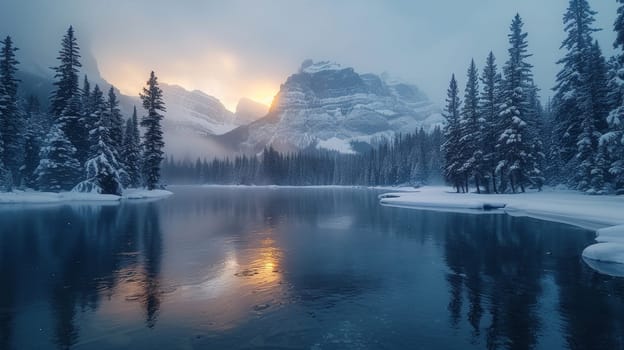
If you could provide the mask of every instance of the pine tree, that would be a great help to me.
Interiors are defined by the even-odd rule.
[[[93,114],[95,113],[94,106],[94,101],[92,97],[92,93],[89,80],[85,74],[83,82],[83,85],[80,92],[81,96],[81,111],[80,122],[84,128],[86,132],[87,141],[89,137],[88,134],[89,130],[91,130],[94,123],[93,118]],[[83,151],[84,153],[83,158],[80,158],[83,164],[87,157],[90,145]]]
[[[464,187],[463,175],[461,171],[463,164],[458,147],[459,147],[461,138],[460,113],[460,108],[461,102],[459,98],[459,93],[457,84],[454,74],[451,79],[447,93],[447,103],[444,115],[447,121],[444,130],[445,141],[441,148],[444,155],[445,163],[443,173],[444,177],[456,188],[457,192],[466,191]]]
[[[36,170],[37,178],[40,190],[57,192],[71,189],[74,185],[81,172],[81,167],[75,157],[76,151],[74,147],[64,134],[62,130],[58,125],[54,125],[49,132],[43,147],[41,149],[40,158],[40,162]]]
[[[607,130],[606,118],[608,113],[607,66],[599,46],[596,41],[588,51],[588,55],[585,59],[585,66],[584,84],[580,87],[578,97],[580,110],[581,130],[577,143],[578,149],[576,157],[579,164],[576,180],[577,188],[592,194],[602,194],[607,192],[605,180],[608,167],[603,148],[599,144],[600,138]]]
[[[618,52],[611,66],[611,80],[610,80],[612,108],[606,119],[608,124],[608,129],[600,140],[601,149],[604,153],[603,155],[609,174],[613,179],[613,184],[617,193],[624,193],[624,0],[618,0],[620,5],[617,11],[618,15],[614,26],[617,36],[614,46]]]
[[[528,135],[531,142],[529,145],[528,164],[528,178],[532,186],[540,191],[545,183],[544,173],[542,171],[544,164],[545,157],[542,139],[543,137],[540,133],[544,127],[543,122],[544,115],[543,108],[538,95],[539,89],[532,81],[530,86],[528,86],[527,111],[527,115],[525,119],[528,125]]]
[[[40,104],[36,97],[30,96],[27,103],[26,110],[26,121],[27,127],[24,139],[24,163],[20,170],[21,170],[23,182],[26,187],[33,189],[38,187],[37,177],[35,173],[40,161],[40,152],[46,131],[46,119],[40,108]]]
[[[508,36],[510,45],[509,52],[509,58],[503,69],[504,77],[499,118],[503,131],[498,140],[496,147],[500,155],[500,159],[497,169],[509,182],[512,191],[516,193],[518,186],[523,193],[530,177],[530,173],[536,170],[532,168],[530,144],[535,140],[531,140],[526,119],[529,115],[531,107],[528,103],[528,96],[532,82],[531,65],[525,60],[532,56],[527,53],[527,33],[523,31],[523,23],[518,13],[512,22],[510,29],[511,32]]]
[[[75,156],[80,164],[84,164],[87,158],[89,150],[89,138],[87,129],[82,115],[83,111],[82,98],[80,94],[74,94],[67,102],[64,109],[61,113],[56,122],[62,129],[64,133],[76,150]]]
[[[16,77],[18,61],[15,57],[15,52],[19,50],[13,45],[12,37],[8,36],[1,42],[2,46],[0,54],[0,83],[3,87],[4,93],[4,97],[0,99],[2,114],[2,120],[0,120],[0,127],[2,128],[3,156],[2,160],[4,165],[9,172],[5,184],[8,190],[12,189],[13,185],[19,185],[20,179],[20,174],[19,169],[23,159],[23,137],[25,125],[22,114],[18,106],[17,92],[19,80]]]
[[[9,189],[10,186],[12,186],[12,180],[10,174],[6,169],[4,165],[4,152],[3,131],[0,127],[0,189],[5,190]],[[4,86],[0,83],[0,121],[4,120],[5,103],[8,99],[8,95],[5,93]]]
[[[582,120],[590,117],[588,96],[589,90],[588,62],[592,45],[592,33],[598,30],[593,27],[595,13],[590,7],[587,0],[570,0],[569,5],[563,19],[567,36],[560,48],[566,50],[565,56],[557,63],[563,66],[557,76],[557,83],[555,87],[554,106],[555,130],[558,150],[566,167],[563,171],[570,174],[582,163],[589,164],[589,159],[578,158],[580,153],[583,157],[591,155],[580,148],[584,147],[585,141],[580,133],[587,134],[588,123]],[[578,175],[572,182],[578,185]]]
[[[115,149],[112,145],[110,111],[108,104],[104,101],[103,96],[97,84],[93,91],[94,122],[89,134],[90,147],[89,152],[89,157],[85,164],[85,169],[86,179],[77,185],[74,190],[80,192],[92,192],[104,194],[108,194],[121,195],[123,190],[123,179],[126,175],[119,163],[119,157]]]
[[[140,145],[140,135],[138,127],[138,122],[136,106],[134,108],[132,117],[127,120],[123,144],[123,149],[122,158],[129,180],[128,186],[135,188],[141,185],[141,169],[140,162],[141,158]]]
[[[57,58],[59,61],[59,66],[53,68],[55,72],[55,78],[58,79],[54,82],[55,88],[51,97],[51,106],[50,111],[54,118],[60,118],[68,103],[71,98],[79,93],[78,71],[81,66],[80,59],[79,49],[72,25],[67,31],[62,40],[61,49]]]
[[[123,150],[122,146],[124,130],[124,123],[119,106],[119,101],[116,95],[113,87],[111,86],[108,92],[108,99],[107,104],[108,108],[108,112],[110,116],[110,136],[112,143],[112,145],[116,150],[118,154],[122,154]]]
[[[483,152],[480,146],[480,141],[482,137],[482,124],[479,114],[479,99],[478,72],[474,60],[472,60],[468,70],[463,107],[460,116],[460,123],[461,135],[459,147],[460,154],[460,158],[463,162],[461,170],[465,177],[466,187],[468,187],[468,177],[474,177],[477,192],[480,193],[480,185],[482,181],[483,173]]]
[[[147,113],[141,120],[141,126],[145,128],[142,147],[143,151],[143,171],[145,184],[149,190],[153,190],[157,188],[160,180],[160,167],[165,155],[163,151],[164,145],[161,122],[164,117],[161,113],[166,111],[165,105],[162,96],[162,91],[158,84],[157,78],[152,70],[146,87],[140,96],[143,102],[143,106]]]
[[[501,87],[502,79],[497,67],[494,54],[490,52],[487,58],[485,67],[483,71],[481,81],[483,85],[483,90],[481,95],[479,112],[483,127],[479,144],[481,145],[483,154],[483,162],[482,166],[484,176],[488,181],[486,188],[489,192],[497,193],[496,167],[500,158],[495,147],[498,137],[502,134],[502,130],[499,130],[500,123],[498,119],[499,114]]]

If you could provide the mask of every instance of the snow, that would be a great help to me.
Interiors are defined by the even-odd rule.
[[[582,254],[585,262],[591,267],[601,273],[606,274],[611,276],[624,277],[624,243],[617,243],[610,242],[606,243],[600,243],[592,245],[586,248],[585,249]]]
[[[494,213],[505,213],[515,216],[527,216],[545,220],[570,224],[597,231],[597,243],[588,247],[583,251],[582,255],[587,264],[598,272],[610,275],[624,277],[624,196],[589,196],[578,192],[561,190],[538,192],[530,192],[522,194],[506,194],[482,195],[473,193],[469,194],[457,194],[447,187],[424,187],[417,192],[401,193],[387,193],[379,196],[382,205],[431,210],[471,212],[485,212],[484,209],[492,209]]]
[[[301,65],[300,72],[304,73],[313,74],[324,71],[339,70],[343,69],[341,65],[335,62],[326,61],[314,62],[311,60],[307,60]]]
[[[122,199],[144,199],[161,198],[165,198],[174,194],[170,191],[164,190],[150,190],[152,191],[141,189],[127,189],[123,191]]]
[[[348,140],[341,139],[334,137],[324,140],[319,140],[317,147],[319,149],[324,149],[329,150],[336,151],[343,154],[355,154]]]
[[[50,192],[22,191],[6,192],[0,193],[0,205],[7,204],[42,204],[55,203],[78,202],[118,202],[123,199],[127,200],[157,198],[161,198],[168,197],[174,193],[164,190],[157,190],[151,191],[139,189],[126,189],[122,196],[93,193],[69,192],[62,192],[58,193]]]
[[[105,195],[94,193],[64,192],[59,193],[45,192],[16,191],[12,192],[0,193],[0,204],[38,204],[49,203],[72,202],[91,202],[95,201],[100,202],[104,201],[105,202],[119,201],[121,197],[113,195]]]
[[[521,194],[506,194],[480,195],[475,193],[465,194],[458,194],[448,187],[425,187],[414,193],[390,193],[382,195],[381,203],[385,205],[437,210],[456,209],[498,209],[515,216],[527,216],[570,224],[593,230],[610,226],[624,224],[624,197],[608,196],[590,196],[574,191],[554,191],[532,192]]]

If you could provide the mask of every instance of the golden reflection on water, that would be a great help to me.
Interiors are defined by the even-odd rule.
[[[243,247],[235,246],[230,243],[226,253],[221,262],[207,269],[207,274],[195,283],[165,286],[157,286],[164,291],[153,291],[160,299],[158,314],[163,317],[186,320],[200,326],[203,330],[222,331],[234,328],[247,320],[280,307],[288,297],[287,289],[283,284],[281,266],[283,254],[273,236],[274,232],[270,230],[255,234],[248,240],[241,243]],[[145,282],[141,277],[145,274],[140,264],[135,264],[132,271],[126,269],[118,274],[118,281],[105,313],[114,313],[118,319],[124,314],[129,318],[137,317],[137,304],[145,308]],[[183,274],[179,267],[171,266],[163,269]],[[155,310],[143,310],[142,314],[153,313]]]

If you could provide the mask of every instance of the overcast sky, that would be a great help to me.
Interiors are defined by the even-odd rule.
[[[240,97],[247,97],[268,104],[287,76],[296,71],[304,59],[333,60],[362,72],[380,73],[384,71],[420,86],[434,101],[442,106],[450,74],[456,72],[463,87],[465,71],[472,56],[481,67],[488,52],[493,49],[501,67],[506,57],[508,27],[514,14],[519,11],[525,22],[536,80],[544,96],[549,95],[558,68],[554,62],[563,55],[559,47],[564,36],[561,17],[567,6],[568,0],[326,0],[118,0],[98,1],[76,0],[1,0],[0,5],[0,35],[12,34],[19,48],[23,66],[47,67],[54,64],[61,37],[69,24],[74,25],[81,47],[95,54],[102,76],[128,94],[137,94],[152,68],[163,82],[179,84],[189,89],[199,89],[222,100],[228,108],[233,108]],[[612,54],[613,25],[617,6],[615,0],[589,0],[593,9],[598,11],[597,26],[604,30],[596,35],[607,55]]]

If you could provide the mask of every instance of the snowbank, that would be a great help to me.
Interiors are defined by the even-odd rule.
[[[584,260],[589,266],[602,273],[613,276],[624,277],[624,243],[617,243],[609,242],[607,243],[598,243],[585,248],[582,254]]]
[[[624,224],[624,197],[608,196],[591,196],[572,191],[555,191],[533,192],[521,194],[511,194],[481,195],[472,193],[468,194],[457,194],[447,187],[423,187],[416,192],[402,193],[388,193],[380,196],[380,202],[384,205],[446,211],[450,209],[464,209],[477,210],[490,209],[501,210],[510,215],[519,216],[527,216],[570,224],[594,230],[610,226]]]
[[[624,277],[624,225],[618,225],[598,230],[596,240],[598,243],[585,248],[582,254],[584,259],[588,265],[602,273],[614,276]]]
[[[24,191],[4,192],[0,193],[0,205],[5,204],[44,204],[53,203],[76,202],[104,202],[111,203],[118,202],[123,199],[126,200],[160,198],[168,197],[174,193],[164,190],[156,190],[152,191],[133,189],[126,189],[122,196],[93,193],[71,192],[63,192],[59,193],[30,191]]]
[[[90,193],[68,192],[57,193],[47,192],[13,191],[15,192],[0,193],[0,204],[27,204],[31,203],[36,204],[54,203],[74,201],[79,202],[99,202],[103,201],[108,202],[120,201],[121,197],[113,195],[106,195]]]
[[[515,216],[527,216],[552,221],[570,224],[597,231],[597,244],[587,247],[583,252],[583,257],[587,264],[598,272],[616,276],[624,276],[624,196],[590,196],[572,191],[550,191],[508,195],[456,194],[448,187],[424,187],[417,192],[401,193],[388,193],[380,196],[380,201],[382,205],[431,210],[471,212],[477,211],[482,213],[486,210],[491,209],[495,212],[505,213]]]
[[[134,189],[127,189],[123,191],[122,199],[143,199],[164,198],[173,195],[173,193],[169,191],[165,190],[156,190]]]

